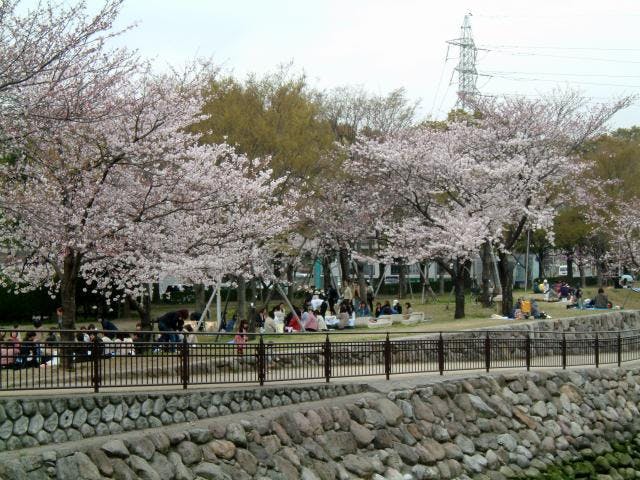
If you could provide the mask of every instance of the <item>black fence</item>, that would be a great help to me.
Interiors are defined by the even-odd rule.
[[[52,334],[46,339],[28,337],[20,341],[27,332],[0,331],[0,391],[59,389],[112,389],[125,387],[180,386],[185,389],[191,385],[253,384],[318,380],[327,382],[339,378],[394,375],[479,370],[487,371],[503,368],[564,368],[578,366],[618,365],[640,359],[640,335],[638,331],[582,333],[490,331],[446,332],[439,333],[411,331],[387,333],[348,331],[317,334],[307,333],[270,335],[248,334],[246,342],[234,343],[234,336],[211,333],[197,334],[197,342],[190,343],[188,337],[172,339],[154,340],[158,332],[112,332],[85,331],[67,332],[66,337],[76,339],[64,342]]]

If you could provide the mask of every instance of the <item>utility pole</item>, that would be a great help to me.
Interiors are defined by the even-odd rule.
[[[457,92],[458,98],[455,106],[469,112],[472,111],[472,100],[479,92],[476,85],[478,76],[476,68],[477,50],[472,36],[470,20],[472,13],[467,13],[464,18],[463,24],[461,27],[461,37],[447,41],[447,44],[459,47],[459,59],[457,67],[455,69],[458,73],[458,90]]]

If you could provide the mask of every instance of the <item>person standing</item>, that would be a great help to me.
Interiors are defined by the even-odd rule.
[[[248,341],[248,326],[245,320],[242,320],[239,327],[238,332],[234,337],[234,341],[236,345],[238,355],[242,355],[244,351],[244,347]]]
[[[374,310],[373,304],[374,302],[375,296],[373,288],[369,281],[367,281],[366,297],[366,301],[369,307],[369,309],[372,313]]]
[[[339,297],[338,293],[335,287],[331,286],[328,291],[328,298],[329,310],[331,314],[335,314],[335,305],[338,301]]]
[[[353,298],[354,298],[352,290],[350,286],[349,282],[346,282],[342,293],[343,302],[347,302],[348,305],[352,308],[353,308]]]
[[[59,306],[56,311],[57,319],[58,329],[62,329],[62,324],[64,312],[63,307]]]

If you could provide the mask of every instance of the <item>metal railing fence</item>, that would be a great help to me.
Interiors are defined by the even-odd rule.
[[[487,371],[508,368],[564,368],[582,366],[620,365],[625,362],[640,360],[640,330],[588,333],[566,332],[484,330],[457,332],[437,332],[413,331],[385,332],[333,331],[329,333],[246,334],[247,342],[233,343],[234,334],[198,333],[196,343],[189,343],[186,336],[174,341],[156,340],[157,332],[56,331],[45,339],[36,336],[21,340],[29,331],[0,330],[0,392],[54,389],[91,389],[96,392],[104,388],[176,386],[186,388],[190,385],[254,384],[318,380],[328,381],[339,378],[395,375],[477,370]]]

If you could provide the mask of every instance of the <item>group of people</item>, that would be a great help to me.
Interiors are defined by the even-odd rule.
[[[596,295],[592,298],[585,298],[582,290],[580,286],[573,287],[568,283],[559,281],[552,285],[545,279],[541,283],[534,282],[534,293],[543,293],[546,301],[561,301],[567,303],[567,308],[576,308],[581,309],[585,308],[606,309],[612,308],[612,305],[605,293],[603,288],[599,288]]]
[[[0,331],[0,367],[7,368],[18,368],[30,366],[38,366],[51,364],[56,356],[55,350],[58,339],[55,331],[51,331],[45,338],[41,338],[41,331],[31,330],[23,333],[22,335],[18,332],[19,326],[15,325],[13,330],[9,332],[7,338],[7,331]]]
[[[111,321],[107,319],[100,320],[102,330],[98,330],[94,324],[90,324],[86,327],[82,326],[76,336],[77,345],[74,354],[76,360],[81,361],[92,357],[95,348],[98,348],[98,355],[102,357],[125,356],[134,356],[139,349],[136,343],[140,341],[139,334],[134,334],[133,337],[128,333],[119,331],[116,325]],[[138,323],[137,331],[141,330]]]
[[[535,299],[530,300],[522,298],[519,298],[516,303],[511,315],[509,318],[518,319],[526,319],[531,317],[535,319],[542,319],[551,318],[548,314],[541,310],[540,309],[538,303]]]
[[[123,356],[134,356],[140,347],[135,343],[141,340],[137,335],[132,336],[127,333],[118,331],[118,327],[110,320],[104,319],[100,321],[101,331],[95,325],[81,326],[75,336],[73,344],[69,345],[60,338],[59,327],[52,327],[47,331],[43,330],[41,320],[35,320],[33,330],[24,331],[20,334],[20,325],[15,325],[12,331],[0,330],[0,367],[5,368],[39,367],[43,368],[58,365],[62,356],[68,356],[76,362],[86,361],[93,357],[96,351],[100,357]],[[138,323],[137,331],[141,330]]]
[[[407,316],[413,313],[413,309],[410,303],[408,302],[405,303],[404,310],[398,299],[394,299],[392,305],[389,300],[385,301],[384,305],[379,302],[376,305],[374,313],[374,317],[377,318],[382,315],[386,315],[401,314]]]

